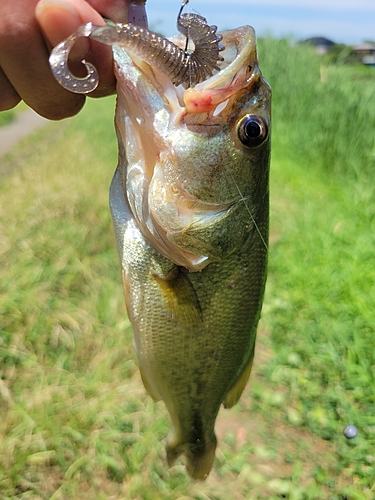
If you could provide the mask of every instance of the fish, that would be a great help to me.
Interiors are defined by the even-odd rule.
[[[115,123],[119,151],[117,168],[110,189],[110,205],[121,264],[126,307],[133,331],[135,349],[144,386],[153,400],[163,400],[170,416],[171,428],[166,441],[166,456],[171,468],[182,455],[188,473],[194,479],[205,480],[213,465],[217,443],[215,421],[221,406],[229,409],[238,401],[247,383],[253,363],[256,335],[266,285],[269,220],[269,173],[271,134],[271,90],[259,67],[254,29],[248,25],[219,33],[223,47],[211,75],[192,85],[175,85],[168,74],[117,43],[113,45],[114,66],[117,83],[117,99]],[[186,47],[186,38],[180,35],[172,39],[175,46]]]
[[[253,360],[256,332],[261,310],[266,278],[269,206],[270,112],[270,88],[259,71],[253,29],[244,27],[223,34],[225,49],[223,67],[216,75],[180,93],[166,77],[147,65],[137,65],[125,51],[114,48],[118,101],[115,121],[119,146],[119,163],[111,186],[110,203],[123,273],[123,281],[128,314],[133,328],[136,352],[144,385],[153,399],[164,401],[173,424],[167,440],[167,461],[171,467],[180,455],[185,455],[188,473],[195,479],[205,479],[211,470],[217,441],[214,430],[215,421],[221,404],[229,408],[237,402],[249,377]]]

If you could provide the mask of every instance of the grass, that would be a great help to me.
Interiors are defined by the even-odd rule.
[[[8,125],[14,121],[18,113],[26,110],[27,106],[22,102],[21,103],[17,105],[17,107],[6,111],[0,112],[0,127],[7,125]]]
[[[288,157],[307,168],[322,168],[337,175],[343,175],[348,179],[360,179],[364,174],[372,177],[375,166],[375,116],[371,104],[375,98],[375,71],[364,71],[359,67],[336,66],[328,65],[326,60],[315,53],[313,48],[305,45],[291,45],[290,40],[259,39],[259,50],[263,71],[273,88],[274,115],[273,120],[274,133],[283,144]]]
[[[10,111],[5,111],[0,113],[0,126],[8,125],[9,124],[13,121],[15,117],[15,112],[12,110],[8,110]]]
[[[291,500],[350,500],[375,498],[374,339],[373,299],[374,295],[374,194],[368,166],[360,163],[370,156],[366,134],[357,134],[357,120],[352,122],[362,156],[351,156],[354,167],[337,162],[330,168],[314,148],[320,142],[304,143],[318,128],[323,111],[307,113],[313,104],[340,108],[339,104],[314,99],[327,87],[316,76],[320,60],[306,48],[296,47],[297,55],[286,57],[286,42],[266,41],[261,47],[265,73],[274,88],[274,141],[271,182],[272,218],[269,278],[252,380],[236,408],[220,412],[217,424],[219,443],[213,472],[204,484],[189,481],[182,465],[167,469],[163,442],[169,426],[163,403],[153,403],[143,389],[134,359],[130,326],[125,314],[118,261],[108,207],[108,188],[116,162],[116,144],[112,123],[114,99],[92,100],[78,117],[65,123],[52,124],[1,160],[2,177],[0,192],[0,499],[108,499],[251,500],[287,498]],[[350,156],[351,143],[345,135],[349,131],[332,126],[332,159],[339,144],[341,157]],[[356,75],[347,68],[327,68],[328,73],[345,75],[331,99],[347,95]],[[342,434],[344,427],[351,422],[359,428],[359,436],[349,442]],[[362,84],[370,86],[372,76],[361,76]],[[316,94],[305,84],[313,78]],[[357,94],[358,103],[371,93]]]
[[[266,377],[288,387],[285,409],[290,422],[309,428],[315,434],[337,443],[337,462],[341,471],[355,479],[357,487],[370,487],[375,484],[374,454],[375,444],[375,418],[373,410],[375,398],[374,369],[375,364],[373,299],[375,295],[374,218],[369,207],[372,203],[371,190],[365,187],[354,189],[352,185],[340,180],[324,184],[320,175],[315,172],[307,176],[302,175],[298,167],[280,162],[277,172],[277,183],[286,190],[285,197],[275,201],[273,208],[274,227],[279,235],[272,249],[270,267],[270,277],[264,314],[264,319],[271,334],[273,348],[278,355],[264,367]],[[359,428],[359,437],[350,443],[341,437],[344,427],[352,422]]]

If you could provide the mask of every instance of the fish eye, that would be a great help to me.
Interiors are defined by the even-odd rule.
[[[266,139],[268,135],[268,127],[266,121],[262,117],[254,115],[247,115],[238,123],[238,136],[243,145],[247,147],[252,148],[260,146]]]

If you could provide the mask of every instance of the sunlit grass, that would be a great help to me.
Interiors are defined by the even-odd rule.
[[[272,209],[274,228],[277,240],[272,246],[267,294],[263,318],[271,333],[272,343],[276,356],[263,368],[270,379],[288,387],[285,408],[290,422],[307,427],[316,434],[337,444],[337,464],[362,487],[375,485],[374,455],[375,443],[375,417],[373,412],[375,399],[374,368],[375,364],[373,303],[375,295],[374,217],[371,191],[365,186],[353,186],[341,181],[322,177],[315,172],[303,176],[300,168],[291,163],[281,161],[275,163],[273,190],[277,193]],[[359,436],[350,443],[342,435],[345,426],[352,423],[359,428]],[[280,197],[280,184],[284,193]]]
[[[259,39],[259,49],[262,70],[273,88],[274,113],[273,118],[273,129],[284,149],[284,154],[306,168],[311,169],[321,168],[337,175],[343,175],[348,179],[360,179],[364,174],[372,178],[375,166],[375,117],[373,105],[375,98],[375,71],[363,71],[360,66],[333,66],[315,52],[314,48],[303,45],[293,44],[288,40]]]
[[[28,107],[22,101],[21,103],[17,105],[17,107],[6,111],[0,112],[0,127],[7,125],[13,122],[17,115],[19,113],[26,110],[27,108]]]

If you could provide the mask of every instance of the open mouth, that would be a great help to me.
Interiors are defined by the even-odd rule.
[[[152,79],[156,78],[165,96],[175,94],[180,106],[184,107],[186,113],[201,113],[211,111],[218,113],[225,102],[242,88],[247,86],[252,78],[257,72],[257,61],[255,35],[254,30],[248,25],[216,35],[216,27],[204,24],[207,39],[199,40],[204,49],[190,51],[186,50],[186,38],[180,35],[169,40],[136,25],[110,25],[98,27],[89,23],[82,26],[66,40],[55,47],[50,56],[50,63],[53,74],[60,84],[72,92],[87,94],[91,92],[98,86],[99,78],[95,68],[90,63],[83,61],[87,70],[87,76],[83,78],[76,77],[70,71],[68,65],[69,52],[79,37],[87,37],[113,47],[114,51],[125,51],[133,63]],[[195,16],[202,20],[201,16]]]
[[[225,48],[221,53],[224,60],[218,63],[220,70],[206,80],[196,85],[185,90],[183,98],[186,113],[192,113],[213,112],[214,116],[218,114],[225,108],[229,98],[238,93],[242,88],[246,88],[254,76],[259,73],[257,59],[255,33],[252,27],[248,26],[244,26],[233,30],[222,32],[222,42]]]

